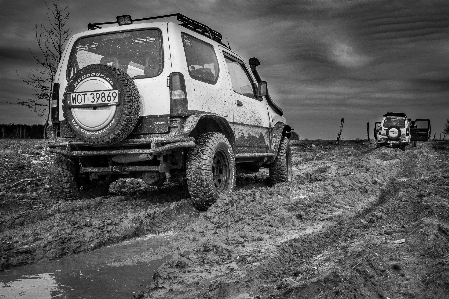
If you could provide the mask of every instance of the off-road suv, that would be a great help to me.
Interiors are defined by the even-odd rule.
[[[375,132],[374,134],[377,141],[377,147],[384,146],[394,147],[398,147],[405,151],[406,145],[410,144],[411,139],[410,136],[410,121],[405,113],[399,113],[387,112],[383,117],[382,122],[376,122],[375,127]]]
[[[248,67],[223,39],[220,33],[203,24],[179,14],[133,19],[128,15],[116,17],[118,21],[88,24],[88,31],[76,34],[69,40],[57,71],[52,91],[52,138],[49,144],[50,150],[57,155],[54,164],[55,174],[52,179],[52,190],[59,197],[70,199],[78,197],[81,192],[121,177],[142,178],[147,184],[158,185],[168,180],[185,179],[194,205],[201,210],[207,209],[216,199],[219,194],[230,192],[235,184],[236,171],[257,172],[262,167],[268,168],[272,183],[287,181],[291,176],[290,128],[287,124],[282,111],[269,97],[266,82],[261,80],[256,68],[260,64],[257,58],[250,58]]]
[[[429,119],[417,119],[413,121],[407,117],[406,113],[399,113],[387,112],[383,117],[382,122],[375,122],[374,132],[374,136],[377,142],[377,147],[383,146],[398,147],[404,150],[406,146],[412,142],[415,147],[417,141],[427,141],[430,137],[431,128]]]

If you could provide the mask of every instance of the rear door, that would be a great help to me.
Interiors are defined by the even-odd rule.
[[[380,132],[381,128],[381,122],[375,122],[374,127],[374,139],[377,140],[377,136]]]
[[[412,124],[410,127],[411,139],[411,141],[428,141],[430,137],[431,133],[431,128],[430,119],[416,119]]]

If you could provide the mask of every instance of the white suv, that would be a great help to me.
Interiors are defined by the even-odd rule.
[[[398,147],[405,151],[406,145],[410,144],[411,140],[410,129],[410,121],[405,113],[399,113],[387,112],[383,117],[382,121],[375,124],[375,137],[377,141],[377,147],[384,146],[394,147]]]
[[[203,24],[179,14],[133,20],[129,15],[117,17],[117,21],[89,24],[88,31],[73,35],[67,44],[58,68],[52,90],[52,138],[49,144],[51,151],[57,154],[54,165],[55,174],[52,181],[52,190],[56,196],[68,199],[77,198],[84,191],[120,177],[140,178],[149,184],[156,185],[175,178],[186,179],[193,204],[200,210],[205,210],[214,202],[219,194],[230,192],[235,184],[235,171],[256,172],[262,167],[269,167],[272,183],[288,181],[291,175],[291,152],[289,142],[291,128],[287,125],[282,111],[269,97],[266,81],[262,81],[256,69],[260,61],[251,57],[249,65],[223,41],[220,33]]]

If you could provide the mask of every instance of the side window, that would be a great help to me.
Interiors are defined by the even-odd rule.
[[[182,39],[187,63],[190,76],[195,79],[204,82],[212,84],[216,83],[218,78],[219,70],[218,62],[213,46],[201,40],[184,33],[182,33]]]
[[[249,75],[246,70],[241,63],[234,59],[230,57],[225,55],[226,64],[228,68],[232,83],[233,90],[237,93],[241,94],[248,97],[255,98],[255,94],[252,82],[250,79]]]

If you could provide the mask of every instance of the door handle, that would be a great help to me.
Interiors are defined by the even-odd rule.
[[[239,100],[237,100],[237,106],[243,106],[243,103]]]

